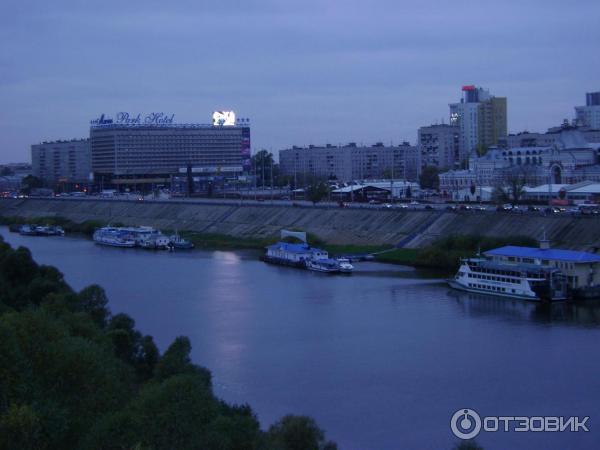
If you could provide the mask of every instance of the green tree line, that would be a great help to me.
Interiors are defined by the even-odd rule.
[[[301,416],[285,416],[266,431],[261,430],[256,416],[249,405],[230,405],[214,396],[210,371],[191,362],[191,344],[186,336],[177,337],[162,355],[151,337],[137,330],[133,319],[125,314],[112,314],[104,290],[95,284],[77,292],[70,287],[56,268],[37,264],[26,248],[13,249],[0,238],[0,450],[104,449],[125,450],[199,449],[330,450],[337,448],[335,443],[327,441],[323,432],[312,418]]]

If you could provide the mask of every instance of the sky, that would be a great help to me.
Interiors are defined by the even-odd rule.
[[[30,161],[30,146],[41,141],[88,137],[90,120],[104,113],[113,117],[118,111],[175,114],[176,123],[210,123],[213,110],[234,110],[238,117],[250,117],[253,151],[265,148],[274,152],[295,145],[355,143],[416,143],[418,127],[448,120],[448,104],[460,100],[462,85],[473,84],[487,88],[495,95],[508,97],[508,132],[541,131],[574,117],[574,106],[585,104],[585,92],[600,91],[600,4],[599,0],[405,1],[397,0],[207,1],[53,1],[3,0],[0,17],[0,163]]]

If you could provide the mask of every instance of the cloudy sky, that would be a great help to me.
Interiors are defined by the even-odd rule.
[[[232,109],[241,117],[251,117],[253,148],[281,149],[292,145],[415,141],[418,127],[448,119],[448,103],[458,100],[462,84],[476,84],[489,88],[493,94],[508,97],[509,131],[542,131],[574,115],[573,106],[584,103],[586,91],[600,90],[600,4],[599,0],[406,1],[394,0],[212,1],[44,1],[4,1],[0,21],[0,162],[29,160],[29,145],[42,141],[87,136],[89,119],[119,111],[174,113],[177,122],[208,123],[213,110]]]

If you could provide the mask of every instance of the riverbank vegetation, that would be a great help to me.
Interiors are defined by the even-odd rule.
[[[162,355],[151,337],[137,330],[133,319],[125,314],[115,314],[110,311],[105,293],[100,286],[91,286],[78,292],[69,287],[57,268],[36,264],[27,248],[13,249],[0,238],[0,449],[40,450],[71,449],[143,449],[147,450],[196,449],[333,450],[337,445],[326,440],[323,432],[311,418],[302,416],[286,416],[266,431],[261,431],[256,415],[248,405],[230,405],[214,396],[210,371],[190,361],[191,344],[187,337],[177,337]]]
[[[397,249],[376,255],[376,259],[381,262],[412,265],[420,267],[442,270],[452,272],[458,268],[460,259],[475,256],[479,251],[483,252],[498,247],[507,245],[528,246],[536,247],[537,243],[534,239],[523,236],[509,236],[502,238],[487,237],[479,235],[454,235],[436,240],[431,245],[418,249]]]
[[[479,235],[454,235],[439,239],[425,247],[417,249],[401,248],[395,249],[390,245],[336,245],[330,244],[316,236],[309,233],[307,238],[310,245],[325,249],[333,256],[374,254],[377,261],[385,263],[408,265],[451,272],[457,270],[460,258],[475,256],[478,250],[485,251],[489,249],[506,245],[536,246],[537,242],[533,239],[522,236],[510,236],[502,238],[487,237]],[[203,233],[185,230],[179,230],[180,235],[194,243],[196,248],[208,250],[261,250],[280,239],[276,237],[265,238],[239,237],[216,233]],[[0,217],[0,224],[5,225],[28,223],[38,225],[54,225],[61,226],[68,233],[77,233],[91,236],[96,228],[109,225],[98,221],[90,220],[81,223],[77,223],[63,217],[38,217],[34,218],[12,217]],[[172,234],[176,230],[162,230],[167,234]],[[115,226],[124,226],[117,222],[109,224]],[[289,242],[302,242],[294,239]]]

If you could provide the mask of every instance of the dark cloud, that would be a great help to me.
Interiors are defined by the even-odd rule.
[[[37,2],[25,1],[6,5],[0,18],[0,161],[29,159],[29,145],[40,140],[86,136],[88,120],[102,112],[111,113],[121,110],[174,112],[181,122],[207,122],[213,109],[230,108],[253,119],[253,146],[277,149],[295,144],[415,140],[417,127],[447,118],[447,104],[459,98],[461,84],[479,84],[509,99],[509,130],[543,130],[573,115],[573,106],[582,103],[586,91],[599,89],[600,58],[596,57],[600,31],[597,25],[600,9],[598,1],[424,1],[420,2],[376,1],[307,1],[149,2]]]

